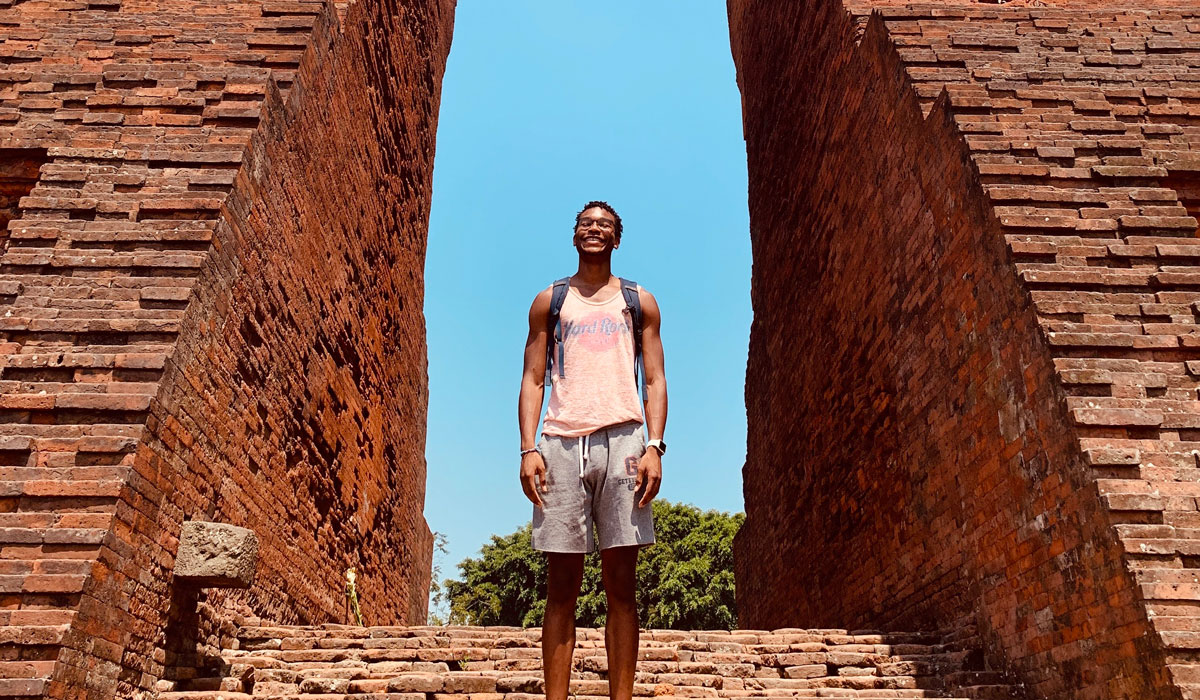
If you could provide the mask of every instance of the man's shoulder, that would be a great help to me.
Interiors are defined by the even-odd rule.
[[[552,291],[552,286],[549,286],[537,293],[534,298],[531,305],[531,314],[538,317],[544,317],[549,315],[550,311]]]
[[[561,284],[565,287],[570,287],[570,277],[562,277],[554,280],[540,290],[536,296],[548,295],[552,294],[555,287]]]
[[[655,297],[646,287],[635,280],[623,277],[619,277],[621,288],[623,289],[627,286],[631,286],[636,289],[638,298],[638,303],[645,307],[647,300],[651,303],[655,303]]]
[[[625,277],[618,277],[621,286],[631,285],[636,288],[639,293],[644,294],[649,294],[649,292],[644,285],[640,284],[638,281]]]
[[[653,319],[658,319],[660,312],[656,297],[648,290],[644,286],[638,285],[638,291],[639,303],[641,307],[644,318]]]

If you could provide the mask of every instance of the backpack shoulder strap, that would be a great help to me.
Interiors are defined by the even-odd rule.
[[[547,352],[545,384],[550,384],[555,357],[555,352],[557,348],[557,366],[560,376],[564,376],[563,367],[563,349],[560,313],[569,287],[569,276],[555,281],[552,286],[552,292],[548,317],[548,328],[550,335],[547,340]]]
[[[642,396],[643,403],[646,399],[645,376],[642,349],[643,319],[638,284],[634,281],[624,278],[619,278],[622,292],[632,323],[635,358],[635,382],[639,385]]]
[[[626,307],[632,314],[636,314],[635,321],[640,322],[642,312],[640,298],[638,291],[638,284],[634,281],[623,278],[619,278],[621,286],[621,291],[626,303]],[[641,327],[639,322],[635,326],[635,336],[640,337],[641,333]]]
[[[551,319],[556,319],[559,315],[569,287],[569,276],[555,281],[552,286],[552,292],[550,308],[550,315]]]

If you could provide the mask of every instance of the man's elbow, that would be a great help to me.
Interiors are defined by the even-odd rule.
[[[532,392],[544,391],[545,380],[544,377],[544,371],[540,373],[528,371],[523,374],[522,383],[522,391],[534,391]]]

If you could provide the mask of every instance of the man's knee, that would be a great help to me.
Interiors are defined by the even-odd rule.
[[[613,548],[602,552],[602,569],[607,601],[610,610],[615,607],[636,608],[636,569],[638,546]]]
[[[584,567],[584,554],[575,554],[548,553],[547,588],[547,597],[554,600],[572,600],[577,598],[581,586]]]
[[[626,609],[631,610],[636,610],[636,592],[633,586],[626,587],[618,587],[606,588],[606,600],[609,611]]]

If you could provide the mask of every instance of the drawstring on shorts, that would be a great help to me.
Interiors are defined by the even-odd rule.
[[[585,464],[588,458],[589,442],[590,435],[582,435],[579,440],[580,451],[579,464],[579,476],[582,481],[584,476]]]

